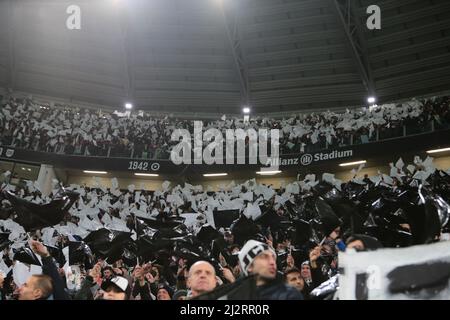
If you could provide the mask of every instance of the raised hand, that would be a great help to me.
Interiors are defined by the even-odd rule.
[[[34,252],[42,257],[49,257],[50,255],[47,249],[41,242],[33,240],[30,240],[30,246],[31,248]]]
[[[311,265],[311,268],[317,268],[317,260],[320,256],[321,255],[321,251],[322,247],[321,246],[317,246],[309,253],[309,257]]]
[[[152,274],[149,272],[145,274],[145,278],[148,282],[152,284],[156,281]]]
[[[133,272],[133,276],[137,279],[141,280],[144,276],[144,272],[142,271],[144,271],[142,267],[138,265],[139,266],[136,266]]]
[[[101,267],[100,263],[97,263],[90,271],[89,269],[88,275],[92,277],[94,280],[95,281],[100,278],[101,272]]]
[[[223,277],[231,283],[235,282],[235,278],[233,274],[229,268],[223,268]]]

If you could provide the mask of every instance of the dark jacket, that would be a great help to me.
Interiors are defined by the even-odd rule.
[[[43,274],[48,275],[52,280],[53,287],[53,291],[52,295],[54,300],[70,300],[70,297],[65,290],[65,284],[59,273],[54,259],[51,256],[47,257],[42,257],[42,266]]]
[[[98,284],[96,284],[91,276],[86,276],[86,277],[82,284],[80,289],[75,295],[74,299],[77,300],[93,300],[94,298],[93,293],[91,288]]]
[[[262,286],[257,287],[256,291],[258,296],[260,300],[303,300],[303,296],[298,290],[293,287],[289,286],[282,282],[276,281],[268,283]]]
[[[317,287],[324,282],[330,279],[329,278],[329,277],[323,273],[322,266],[321,264],[318,264],[317,268],[315,268],[311,267],[311,272],[312,282],[313,280],[311,287],[310,286],[311,291]]]
[[[150,284],[146,281],[143,286],[141,286],[138,280],[136,280],[133,287],[132,294],[133,297],[140,295],[142,301],[143,300],[153,300],[151,294],[151,288]]]

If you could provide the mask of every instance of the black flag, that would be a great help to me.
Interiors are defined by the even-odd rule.
[[[20,198],[8,191],[3,192],[4,197],[12,203],[13,210],[17,216],[14,220],[22,226],[27,232],[37,230],[46,227],[53,226],[59,223],[63,220],[64,215],[67,211],[78,198],[79,194],[74,192],[65,192],[58,198],[47,204],[40,205]]]

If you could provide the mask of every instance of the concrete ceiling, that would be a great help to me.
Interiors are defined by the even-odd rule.
[[[361,105],[365,102],[368,92],[343,25],[336,11],[335,0],[223,0],[227,14],[223,15],[219,0],[20,0],[0,0],[0,87],[76,101],[119,107],[126,101],[131,101],[140,109],[160,111],[177,111],[219,113],[239,113],[243,103],[249,103],[255,113],[318,109]],[[450,86],[450,2],[442,0],[350,0],[364,48],[364,56],[376,94],[381,102],[447,90]],[[366,27],[366,8],[375,3],[381,8],[382,29],[370,31]],[[81,30],[67,30],[66,25],[66,8],[73,3],[81,7]]]

